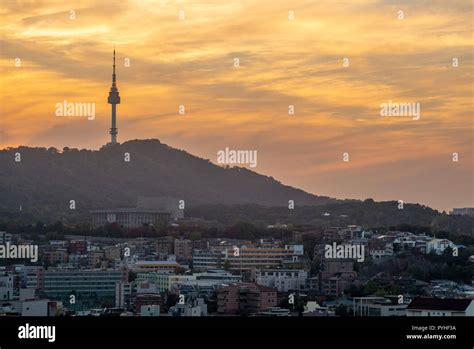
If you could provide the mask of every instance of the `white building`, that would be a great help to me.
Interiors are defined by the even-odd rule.
[[[301,290],[305,288],[306,280],[308,276],[307,272],[303,270],[283,269],[261,269],[256,271],[255,282],[260,285],[268,287],[275,288],[280,292],[287,292],[291,290]]]
[[[409,316],[474,316],[474,300],[470,299],[436,298],[415,298],[408,306],[406,310],[406,315]]]
[[[140,316],[160,316],[160,306],[158,305],[142,305],[140,311]]]
[[[171,291],[173,285],[182,283],[186,281],[192,281],[196,280],[196,275],[177,275],[170,273],[161,273],[137,273],[137,281],[147,281],[152,284],[155,284],[158,292]]]
[[[384,247],[384,248],[375,249],[371,249],[369,252],[371,257],[374,259],[381,259],[381,258],[393,256],[393,244],[389,243],[387,243]]]
[[[426,253],[429,253],[434,252],[439,255],[443,253],[448,247],[453,248],[455,247],[455,243],[454,245],[450,240],[444,239],[432,239],[426,243]]]
[[[173,307],[170,308],[169,313],[169,314],[173,316],[196,317],[207,316],[207,307],[208,306],[203,303],[199,305],[185,304],[177,304]]]
[[[32,299],[34,300],[14,301],[12,303],[13,307],[17,313],[18,313],[22,316],[38,316],[43,317],[60,315],[62,307],[62,302],[47,300],[49,299]]]
[[[370,316],[381,317],[402,316],[406,315],[407,304],[403,303],[399,304],[393,302],[393,301],[383,297],[353,297],[353,316]]]
[[[38,300],[20,301],[14,302],[15,308],[21,316],[41,316],[43,317],[48,316],[48,306],[49,300],[45,299]]]

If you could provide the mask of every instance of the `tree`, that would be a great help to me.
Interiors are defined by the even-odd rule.
[[[196,241],[201,239],[202,237],[202,236],[201,232],[195,231],[194,231],[190,233],[190,237],[189,237],[191,241]]]
[[[339,304],[335,309],[335,315],[338,316],[349,316],[350,314],[348,310],[348,307],[342,304]]]
[[[137,277],[137,273],[132,271],[129,271],[128,276],[128,281],[131,282],[135,281]]]
[[[362,292],[363,292],[364,295],[371,295],[375,293],[379,288],[378,284],[372,280],[369,280],[365,285]]]

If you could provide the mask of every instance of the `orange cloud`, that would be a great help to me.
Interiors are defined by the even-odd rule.
[[[138,138],[159,138],[166,143],[214,161],[218,150],[227,147],[259,150],[259,163],[256,170],[314,193],[340,197],[373,197],[381,200],[405,198],[444,209],[473,205],[472,82],[473,54],[471,6],[468,0],[422,2],[412,1],[396,5],[388,1],[355,0],[349,3],[293,1],[186,2],[182,1],[76,1],[74,6],[58,1],[18,3],[9,1],[0,5],[2,39],[0,47],[0,147],[19,145],[98,148],[108,140],[110,108],[106,100],[111,81],[111,51],[116,45],[118,84],[122,100],[118,108],[119,141]],[[418,122],[407,118],[381,118],[379,104],[389,101],[420,102],[422,115]],[[64,101],[96,103],[97,119],[55,117],[54,104]],[[453,152],[459,152],[461,161],[455,164],[450,160]],[[342,152],[350,153],[350,163],[342,162]],[[185,105],[186,115],[178,115],[178,105]],[[294,105],[296,115],[288,115],[288,105]],[[397,18],[400,9],[404,15],[403,21]],[[294,20],[289,19],[289,11],[294,11]],[[348,67],[343,66],[344,58],[348,58]],[[14,66],[18,57],[22,66]],[[460,63],[453,68],[453,58]],[[240,67],[233,66],[237,57]]]

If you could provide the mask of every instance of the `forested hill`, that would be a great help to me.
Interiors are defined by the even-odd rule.
[[[163,144],[158,140],[134,140],[112,147],[103,148],[97,151],[88,150],[20,147],[0,150],[0,218],[18,218],[20,204],[22,219],[50,221],[66,217],[85,217],[90,210],[101,208],[134,207],[139,196],[162,196],[173,197],[185,200],[186,206],[213,204],[256,204],[266,206],[288,206],[288,200],[293,200],[300,205],[318,205],[336,202],[334,199],[313,195],[292,187],[284,185],[271,177],[264,176],[244,168],[224,168],[209,161]],[[75,212],[69,209],[69,200],[75,200],[76,206]],[[125,161],[124,153],[130,153],[130,162]],[[22,161],[16,162],[15,156],[19,152]]]

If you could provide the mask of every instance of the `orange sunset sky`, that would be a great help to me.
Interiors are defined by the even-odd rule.
[[[97,149],[109,141],[110,113],[107,97],[111,82],[112,53],[115,44],[117,55],[117,84],[122,100],[118,108],[118,140],[157,138],[169,145],[216,162],[217,151],[225,148],[258,150],[258,165],[254,170],[315,194],[334,197],[417,202],[442,210],[473,205],[473,10],[471,0],[398,1],[370,0],[333,1],[265,0],[221,1],[4,1],[0,1],[0,148],[23,145]],[[380,104],[388,101],[421,103],[421,120],[413,120],[409,117],[380,117]],[[57,117],[54,106],[65,101],[96,104],[96,119],[90,122],[86,117]],[[178,105],[185,105],[186,115],[178,115]],[[288,105],[295,105],[295,115],[288,115]],[[459,162],[452,162],[453,152],[459,153]],[[343,152],[349,153],[350,162],[343,162]],[[343,67],[343,57],[349,58],[349,67]],[[234,58],[240,59],[240,67],[234,67]],[[453,68],[453,58],[457,58],[459,66]],[[294,20],[289,20],[289,11],[294,11]],[[184,21],[178,17],[183,10]],[[128,57],[130,66],[123,65]]]

